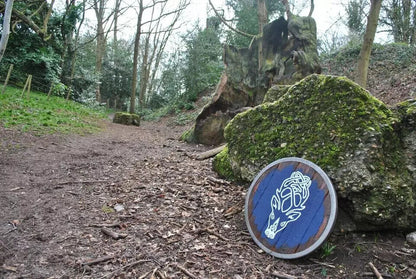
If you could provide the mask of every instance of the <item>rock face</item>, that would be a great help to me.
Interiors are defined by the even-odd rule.
[[[132,114],[124,112],[116,112],[113,119],[113,123],[117,123],[127,125],[131,125],[140,126],[140,116],[135,114]]]
[[[223,132],[225,125],[244,107],[251,107],[262,103],[266,92],[274,84],[292,84],[310,74],[320,72],[320,68],[316,43],[316,25],[313,18],[292,16],[288,22],[282,17],[265,26],[262,36],[253,40],[249,48],[238,49],[232,46],[225,46],[223,58],[226,66],[211,103],[205,107],[197,119],[194,129],[194,138],[196,142],[214,146],[224,141]],[[259,47],[262,51],[259,59]]]
[[[214,158],[214,167],[221,175],[249,182],[266,165],[280,158],[293,156],[305,158],[319,165],[330,177],[337,191],[341,213],[353,221],[353,225],[350,229],[366,230],[381,229],[416,229],[416,101],[403,103],[395,109],[390,109],[359,86],[346,78],[317,75],[312,75],[292,86],[274,102],[263,104],[237,115],[225,128],[225,138],[229,147]]]

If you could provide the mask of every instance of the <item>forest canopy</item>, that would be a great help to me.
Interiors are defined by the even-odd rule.
[[[252,39],[237,33],[226,26],[256,36],[261,33],[259,27],[259,8],[264,4],[267,22],[287,14],[288,9],[294,13],[306,13],[313,11],[314,1],[262,1],[248,0],[242,1],[226,0],[224,6],[206,5],[205,21],[196,20],[190,25],[185,26],[186,18],[196,4],[188,0],[177,1],[176,6],[165,1],[136,0],[131,3],[105,0],[69,0],[62,2],[34,0],[30,1],[14,1],[9,25],[10,33],[0,64],[0,76],[4,81],[11,63],[15,66],[10,82],[22,87],[28,75],[33,75],[33,88],[46,92],[52,89],[55,95],[67,96],[73,100],[91,105],[106,102],[112,107],[139,113],[163,108],[165,112],[192,108],[194,103],[206,90],[215,86],[223,70],[222,53],[224,44],[247,48]],[[332,53],[349,44],[362,44],[367,23],[366,17],[373,1],[359,0],[343,0],[343,12],[333,24],[349,31],[341,36],[329,31],[319,37],[319,51],[321,55]],[[383,34],[390,41],[414,45],[416,40],[416,2],[409,0],[385,0],[382,4],[378,18],[377,34]],[[0,1],[0,17],[2,37],[6,37],[6,7],[12,0]],[[121,18],[127,14],[133,15],[128,32]]]

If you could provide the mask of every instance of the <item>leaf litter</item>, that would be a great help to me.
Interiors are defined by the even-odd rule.
[[[327,255],[319,249],[307,257],[290,261],[277,259],[262,251],[251,238],[244,221],[244,200],[248,185],[228,182],[218,177],[211,167],[211,160],[195,160],[196,155],[210,148],[204,146],[187,144],[177,140],[185,127],[171,125],[168,119],[157,122],[144,122],[139,128],[108,123],[104,132],[86,136],[49,136],[35,137],[0,128],[1,143],[10,142],[23,148],[11,149],[0,149],[0,278],[299,278],[375,278],[370,262],[385,278],[409,278],[416,275],[415,250],[405,244],[403,234],[395,232],[381,233],[333,233],[328,241],[333,250]]]

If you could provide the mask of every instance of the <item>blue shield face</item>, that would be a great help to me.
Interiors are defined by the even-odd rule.
[[[267,227],[264,232],[267,238],[274,239],[277,233],[284,229],[288,224],[297,220],[302,214],[302,212],[305,208],[305,204],[310,196],[309,189],[312,180],[307,176],[298,171],[296,171],[291,174],[289,178],[285,179],[281,185],[276,188],[276,193],[272,197],[270,203],[271,207],[271,211],[269,215]]]

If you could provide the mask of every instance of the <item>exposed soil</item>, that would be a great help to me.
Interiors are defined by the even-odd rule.
[[[407,246],[404,233],[390,232],[348,234],[332,233],[326,249],[320,249],[305,258],[294,260],[280,260],[262,252],[250,237],[244,221],[244,198],[248,185],[239,185],[220,180],[211,169],[211,159],[199,161],[192,158],[209,147],[187,144],[176,140],[185,128],[171,125],[167,119],[158,122],[143,122],[141,127],[125,126],[106,122],[102,133],[85,136],[50,136],[38,137],[0,128],[0,278],[299,278],[377,278],[369,265],[370,261],[385,278],[416,278],[416,248]],[[325,257],[333,247],[332,253]]]

